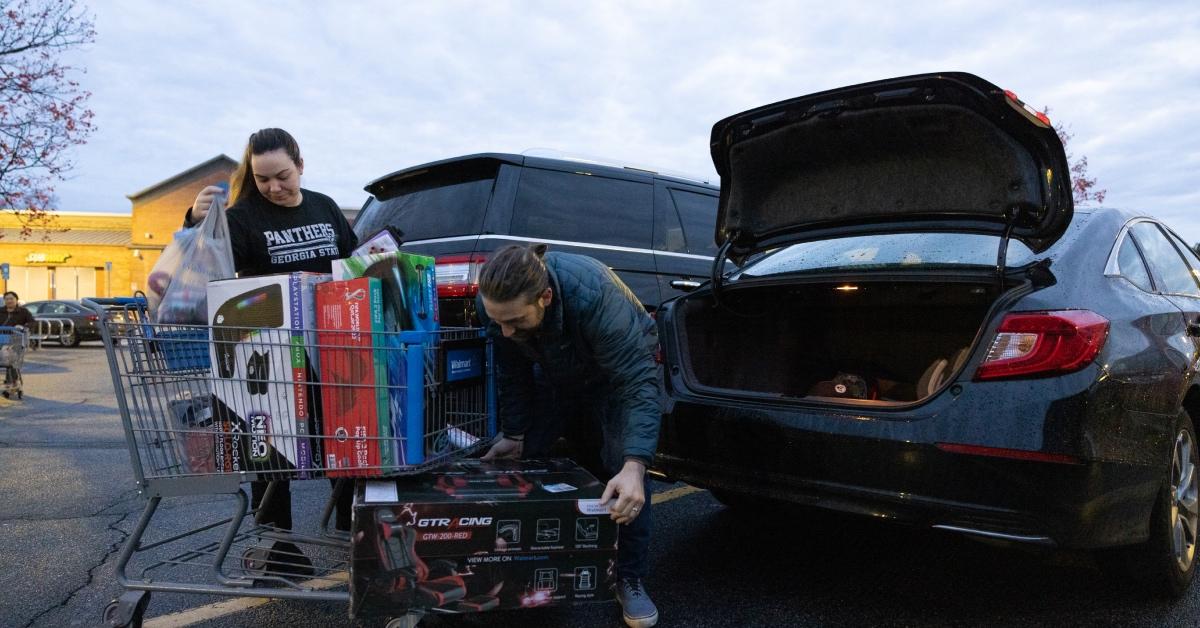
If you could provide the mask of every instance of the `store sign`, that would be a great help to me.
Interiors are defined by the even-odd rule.
[[[28,263],[45,263],[47,264],[62,263],[66,262],[71,256],[70,254],[57,254],[35,253],[29,253],[24,260]]]

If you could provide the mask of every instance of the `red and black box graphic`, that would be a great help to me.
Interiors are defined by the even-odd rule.
[[[406,480],[360,482],[356,492],[353,530],[352,613],[392,612],[409,607],[466,612],[612,600],[618,528],[599,501],[605,485],[567,459],[543,461],[459,462],[440,472]]]

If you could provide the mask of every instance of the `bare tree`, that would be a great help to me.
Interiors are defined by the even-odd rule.
[[[0,0],[0,208],[20,215],[25,236],[36,226],[44,227],[51,222],[54,199],[54,183],[61,180],[74,166],[69,153],[70,147],[84,143],[93,131],[93,113],[86,105],[90,95],[73,77],[84,70],[63,63],[61,57],[66,51],[95,41],[92,17],[72,0]]]

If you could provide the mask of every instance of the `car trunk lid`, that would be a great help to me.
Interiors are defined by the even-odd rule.
[[[714,125],[711,141],[712,158],[722,181],[716,238],[733,258],[794,242],[843,235],[908,231],[948,231],[995,234],[1019,239],[1037,254],[1052,245],[1065,231],[1073,212],[1068,166],[1061,141],[1045,116],[1032,111],[1012,94],[968,73],[942,73],[897,78],[827,91],[772,104],[732,116]]]

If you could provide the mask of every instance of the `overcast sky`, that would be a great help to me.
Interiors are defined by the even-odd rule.
[[[838,86],[922,72],[967,70],[1015,92],[1034,107],[1051,106],[1051,117],[1075,134],[1069,152],[1088,157],[1092,175],[1109,191],[1106,205],[1141,210],[1163,218],[1192,243],[1200,237],[1200,2],[1184,2],[921,2],[897,11],[895,3],[821,2],[647,2],[643,3],[523,2],[159,2],[92,0],[98,41],[71,59],[88,70],[80,80],[90,92],[99,130],[77,153],[74,178],[57,186],[61,210],[128,212],[127,196],[222,152],[238,159],[250,132],[269,125],[286,128],[298,138],[306,163],[304,186],[328,194],[344,206],[361,206],[365,182],[403,167],[467,153],[545,148],[716,179],[706,144],[714,121],[747,108]]]

